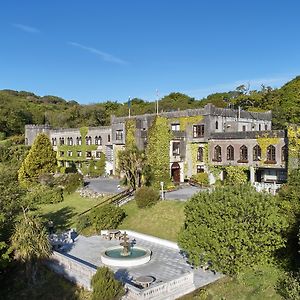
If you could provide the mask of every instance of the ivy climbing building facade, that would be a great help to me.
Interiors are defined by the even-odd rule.
[[[91,160],[99,160],[102,154],[106,157],[106,174],[118,174],[118,152],[135,144],[141,150],[153,149],[153,142],[155,147],[162,148],[154,158],[154,163],[159,163],[159,158],[169,162],[168,175],[174,183],[184,182],[200,174],[207,174],[208,182],[212,184],[219,180],[225,180],[229,170],[242,171],[250,182],[258,187],[265,188],[275,187],[287,179],[288,169],[294,167],[289,164],[289,150],[293,148],[293,160],[298,161],[300,130],[294,128],[289,134],[292,138],[292,148],[287,131],[280,130],[272,130],[272,112],[252,112],[227,108],[218,108],[211,104],[207,104],[204,108],[159,113],[160,125],[155,130],[151,130],[152,126],[157,118],[157,114],[147,114],[128,117],[119,117],[111,116],[111,125],[104,127],[69,129],[53,129],[48,126],[26,125],[25,130],[25,140],[30,146],[39,132],[45,132],[49,137],[61,166],[67,166],[72,160],[78,169],[82,168],[82,163],[87,163]],[[150,136],[154,131],[159,136],[160,142],[155,143],[155,139]]]

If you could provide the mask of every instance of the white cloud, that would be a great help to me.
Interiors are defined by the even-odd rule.
[[[69,45],[82,49],[96,55],[100,56],[102,60],[113,63],[122,64],[127,64],[127,62],[110,54],[106,53],[95,48],[86,46],[75,42],[68,42]]]
[[[34,27],[22,24],[16,23],[15,23],[11,25],[25,32],[30,33],[40,33],[40,30]]]

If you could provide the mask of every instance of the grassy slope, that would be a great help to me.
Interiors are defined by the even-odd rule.
[[[187,296],[180,298],[180,300],[194,300],[198,299],[207,300],[262,300],[269,299],[278,300],[282,299],[275,289],[276,284],[282,273],[283,272],[274,266],[262,266],[254,270],[250,269],[247,270],[234,279],[227,277],[215,283],[208,286],[203,290],[199,290]]]
[[[149,208],[143,209],[138,209],[134,201],[123,206],[126,212],[127,216],[126,218],[120,227],[122,229],[129,229],[143,233],[174,241],[176,241],[178,233],[184,221],[184,202],[176,201],[164,201],[160,202],[154,206]]]
[[[41,205],[39,208],[39,214],[48,219],[53,220],[55,226],[56,224],[56,229],[64,230],[75,226],[77,214],[82,212],[90,208],[104,200],[104,198],[94,199],[81,197],[78,193],[74,193],[66,196],[65,197],[64,201],[56,204],[51,204]]]
[[[280,277],[281,271],[275,267],[268,266],[255,270],[248,270],[235,279],[226,278],[205,288],[205,293],[201,290],[182,298],[185,300],[199,299],[222,300],[258,300],[269,299],[278,300],[282,298],[276,292],[274,288],[279,277]],[[123,206],[127,214],[127,216],[120,227],[124,229],[129,229],[167,239],[176,241],[178,233],[184,221],[184,202],[174,201],[163,201],[150,208],[144,209],[138,209],[134,201]],[[99,200],[83,198],[75,193],[66,197],[65,201],[61,203],[49,205],[44,205],[39,209],[44,215],[49,216],[55,221],[62,223],[61,228],[71,227],[76,217],[75,214],[83,211],[99,202]]]

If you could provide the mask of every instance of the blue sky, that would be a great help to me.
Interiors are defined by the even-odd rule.
[[[300,1],[253,0],[249,1],[218,0],[210,1],[191,0],[187,1],[167,0],[113,0],[107,1],[93,0],[85,1],[79,0],[23,1],[7,0],[0,3],[0,89],[28,90],[40,95],[55,95],[82,103],[93,103],[107,100],[126,101],[129,96],[150,100],[155,98],[158,88],[160,97],[174,91],[182,92],[197,98],[201,98],[213,92],[231,90],[241,84],[250,84],[250,88],[256,88],[263,84],[277,87],[299,74],[300,64],[300,40],[299,36],[300,20]]]

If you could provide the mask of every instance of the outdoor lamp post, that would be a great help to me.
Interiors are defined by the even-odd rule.
[[[160,182],[161,190],[161,199],[164,200],[164,182]]]

